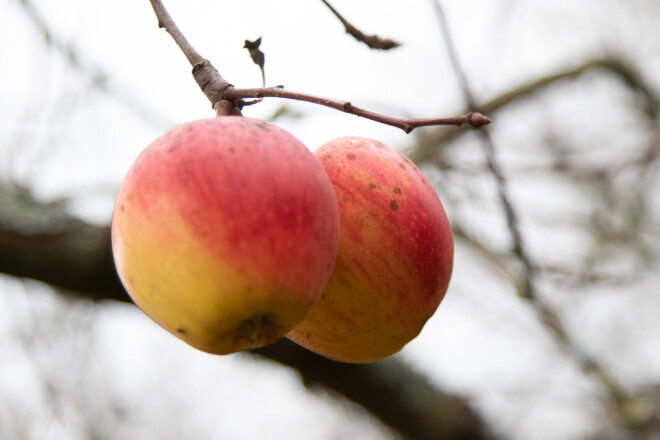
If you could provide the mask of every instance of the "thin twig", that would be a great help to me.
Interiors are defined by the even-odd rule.
[[[495,149],[491,138],[487,130],[482,130],[481,134],[484,151],[488,167],[495,180],[499,197],[504,210],[512,240],[513,252],[520,262],[523,274],[519,288],[520,295],[531,300],[535,297],[535,288],[533,278],[532,264],[526,251],[520,231],[518,216],[510,200],[507,183],[495,154]],[[461,90],[470,111],[476,112],[478,107],[475,100],[462,67],[441,5],[439,0],[433,0],[433,4],[447,50]]]
[[[185,37],[160,0],[150,0],[152,6],[158,20],[158,27],[164,29],[169,33],[180,48],[192,66],[194,66],[203,61],[204,59],[194,48]]]
[[[493,99],[479,105],[479,110],[486,114],[492,115],[501,110],[506,108],[509,104],[526,99],[564,81],[572,80],[586,73],[599,69],[616,76],[630,85],[633,91],[639,94],[643,101],[641,105],[650,120],[656,120],[660,104],[653,88],[642,80],[641,75],[632,67],[615,58],[604,58],[589,61],[579,66],[554,73],[518,86],[501,94]],[[422,145],[412,145],[405,153],[416,163],[422,163],[433,158],[437,149],[436,145],[447,145],[460,135],[465,134],[464,130],[457,129],[440,132]]]
[[[91,86],[115,99],[147,123],[157,127],[171,127],[173,123],[163,116],[155,114],[154,110],[145,106],[141,97],[133,95],[128,88],[122,87],[112,75],[99,65],[91,63],[75,46],[72,42],[64,39],[54,31],[35,5],[31,0],[18,0],[27,15],[43,38],[48,48],[52,48],[60,54],[72,68],[78,71],[87,77]]]
[[[215,110],[217,115],[228,114],[237,112],[231,103],[224,102],[223,94],[224,90],[231,86],[220,74],[216,68],[206,59],[200,55],[188,41],[178,27],[160,0],[149,0],[152,6],[158,20],[159,27],[164,29],[169,33],[193,67],[193,75],[200,88],[207,97]]]
[[[629,398],[606,368],[598,363],[597,359],[589,354],[573,339],[564,326],[560,317],[544,300],[537,295],[534,289],[533,269],[531,261],[526,252],[520,232],[517,214],[509,198],[506,181],[495,155],[495,149],[487,129],[479,131],[482,137],[488,167],[497,182],[498,193],[505,211],[508,225],[513,241],[514,253],[521,263],[524,271],[523,278],[524,287],[520,295],[530,302],[537,312],[541,321],[553,334],[562,348],[579,364],[584,371],[596,377],[613,402],[622,423],[626,420],[625,413]],[[442,7],[439,0],[432,0],[440,26],[443,32],[444,40],[465,99],[471,110],[479,109],[472,94],[466,77],[461,67]]]
[[[472,112],[461,116],[440,118],[416,119],[406,119],[389,116],[363,109],[352,104],[348,101],[344,101],[287,90],[281,86],[277,87],[244,89],[234,88],[228,88],[224,94],[225,98],[232,100],[239,99],[273,97],[303,101],[321,105],[395,127],[399,128],[409,133],[416,128],[423,126],[452,125],[458,126],[466,124],[476,128],[489,124],[490,120],[479,112]]]
[[[364,43],[371,49],[388,50],[400,46],[400,43],[387,38],[382,38],[376,35],[366,35],[363,33],[349,22],[326,0],[321,0],[339,20],[345,28],[346,33],[347,33],[354,37],[355,39]]]
[[[459,125],[468,124],[475,128],[489,124],[490,120],[479,112],[471,112],[461,116],[442,118],[416,119],[405,119],[387,116],[353,106],[350,102],[318,97],[303,93],[284,90],[282,86],[240,89],[235,88],[224,79],[210,62],[199,54],[186,39],[160,0],[150,0],[160,27],[165,29],[172,37],[183,52],[193,67],[193,76],[202,90],[210,101],[217,115],[240,114],[241,107],[254,103],[243,101],[250,98],[276,97],[303,101],[322,105],[378,122],[399,128],[409,133],[417,127],[439,125]]]

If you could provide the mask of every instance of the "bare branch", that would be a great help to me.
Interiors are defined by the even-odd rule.
[[[160,0],[150,0],[152,6],[158,20],[159,27],[165,29],[171,36],[182,51],[192,66],[194,66],[203,61],[204,59],[194,48],[188,41],[178,27]]]
[[[160,0],[150,0],[152,6],[157,17],[159,27],[164,29],[169,33],[186,57],[193,68],[193,75],[200,88],[207,97],[218,115],[234,113],[233,105],[219,104],[223,99],[223,95],[224,90],[231,86],[220,74],[216,68],[206,59],[200,55],[188,41],[178,27]]]
[[[366,35],[350,23],[332,6],[325,0],[321,0],[340,21],[345,28],[345,31],[352,36],[358,41],[365,43],[370,49],[387,50],[400,46],[400,43],[387,38],[382,38],[376,35]]]
[[[566,69],[531,81],[504,92],[498,96],[478,106],[480,112],[491,115],[506,107],[510,104],[530,97],[552,86],[567,80],[573,79],[593,70],[603,70],[619,77],[635,92],[639,94],[644,100],[644,109],[650,120],[656,120],[658,113],[659,103],[656,94],[650,85],[643,81],[639,72],[629,65],[617,59],[604,58],[592,60],[573,68]],[[453,129],[439,133],[423,145],[413,145],[405,153],[416,163],[421,163],[433,159],[437,150],[437,145],[446,145],[457,137],[465,133],[465,130]]]
[[[642,79],[641,74],[630,65],[616,58],[603,58],[588,61],[584,64],[543,77],[522,85],[500,95],[494,99],[481,105],[480,110],[484,112],[493,112],[516,100],[527,97],[563,80],[575,78],[587,72],[598,69],[602,69],[619,77],[632,90],[640,94],[644,99],[644,108],[650,120],[656,120],[660,104],[653,89]]]
[[[495,154],[495,148],[487,130],[482,130],[481,134],[484,151],[488,167],[495,180],[499,197],[504,210],[512,240],[513,252],[521,263],[523,275],[519,287],[520,296],[530,299],[535,298],[535,289],[533,277],[532,263],[526,251],[520,231],[518,216],[514,209],[509,196],[507,183]],[[439,0],[434,0],[433,3],[438,21],[444,37],[444,41],[465,100],[470,111],[477,111],[477,105],[460,62],[442,7]]]
[[[159,26],[166,29],[184,53],[192,66],[195,79],[202,90],[210,101],[217,115],[240,114],[240,109],[245,105],[254,104],[242,101],[247,98],[256,98],[273,97],[291,99],[313,103],[325,106],[399,128],[409,133],[417,127],[441,125],[452,125],[459,126],[466,124],[476,128],[489,124],[490,120],[479,112],[470,112],[461,116],[454,117],[419,119],[405,119],[388,116],[353,106],[350,102],[324,98],[298,92],[285,91],[282,86],[269,88],[239,89],[235,88],[224,79],[211,63],[200,55],[185,38],[165,8],[160,0],[150,0],[158,19]],[[254,44],[246,41],[246,47],[251,50],[251,54],[256,63],[264,63],[258,53],[251,49]],[[257,59],[254,59],[256,53]]]
[[[228,88],[224,93],[224,98],[232,100],[252,98],[276,97],[314,103],[347,113],[399,128],[408,133],[419,127],[426,126],[449,125],[461,126],[466,123],[476,129],[490,123],[490,119],[480,113],[476,112],[454,117],[419,119],[405,119],[384,115],[357,107],[349,102],[286,90],[281,86],[277,87],[244,89]]]
[[[36,28],[42,35],[47,46],[53,49],[62,55],[71,67],[80,72],[88,78],[92,87],[111,96],[147,123],[157,127],[170,127],[174,124],[161,115],[156,115],[153,109],[145,107],[143,98],[133,95],[130,91],[111,80],[112,75],[100,66],[89,62],[77,49],[74,44],[59,37],[51,28],[46,20],[35,6],[31,0],[20,0],[20,4],[25,12]]]
[[[487,165],[496,182],[499,197],[505,211],[508,227],[512,237],[514,254],[519,260],[523,268],[522,286],[518,287],[520,296],[528,301],[535,309],[540,320],[555,338],[561,348],[585,371],[597,380],[610,398],[617,413],[622,426],[626,426],[626,411],[630,398],[609,372],[597,359],[586,352],[568,332],[560,317],[554,309],[536,293],[534,282],[534,272],[531,260],[526,252],[519,226],[518,216],[509,198],[507,184],[501,168],[496,158],[494,145],[487,129],[479,131],[483,141],[484,150],[487,161]],[[441,4],[439,0],[432,0],[440,26],[443,31],[444,39],[457,77],[467,103],[470,109],[474,110],[478,108],[465,75],[462,69]],[[636,83],[632,78],[631,82]]]

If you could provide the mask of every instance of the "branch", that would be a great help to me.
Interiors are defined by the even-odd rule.
[[[365,43],[370,49],[387,50],[400,46],[400,43],[387,38],[383,39],[376,35],[366,35],[350,23],[333,7],[325,0],[321,0],[340,21],[345,28],[345,31],[352,36],[358,41]]]
[[[627,64],[615,58],[594,59],[576,67],[554,73],[518,86],[502,93],[493,99],[477,106],[479,111],[488,114],[494,114],[511,104],[531,97],[547,89],[564,81],[571,80],[594,70],[603,70],[620,78],[631,90],[642,97],[644,111],[650,120],[656,120],[660,104],[653,88],[643,80],[639,72]],[[460,129],[453,129],[439,133],[427,142],[413,146],[405,152],[415,163],[422,163],[431,160],[437,151],[438,145],[445,145],[466,132]]]
[[[531,260],[526,251],[520,231],[518,217],[509,198],[507,184],[501,168],[495,156],[495,149],[487,129],[480,132],[483,139],[484,150],[488,167],[496,181],[498,193],[505,212],[508,226],[513,242],[513,252],[523,267],[522,286],[518,286],[520,297],[526,300],[534,307],[540,320],[555,338],[559,346],[587,373],[596,379],[612,401],[620,422],[622,426],[627,426],[629,419],[627,413],[631,399],[605,367],[594,357],[587,353],[566,329],[559,315],[544,299],[537,295],[534,280],[534,272]],[[439,0],[433,0],[438,21],[443,31],[444,39],[457,77],[469,108],[476,111],[478,107],[460,63],[441,4]],[[631,84],[638,84],[637,78],[625,77]]]
[[[160,0],[150,0],[158,21],[159,28],[163,28],[167,31],[184,54],[193,68],[192,73],[201,90],[209,100],[218,115],[229,114],[240,114],[240,110],[235,107],[233,103],[228,102],[224,99],[223,94],[226,89],[231,86],[220,74],[216,68],[206,59],[200,55],[188,41],[178,27]]]
[[[211,103],[217,115],[239,114],[242,107],[247,104],[243,99],[254,98],[275,97],[303,101],[322,105],[378,122],[399,128],[409,133],[417,127],[439,125],[457,125],[470,124],[474,129],[489,124],[490,120],[485,116],[477,112],[471,112],[463,116],[443,118],[417,119],[404,119],[387,116],[353,106],[350,102],[318,97],[303,93],[286,91],[281,87],[237,89],[227,82],[210,62],[199,54],[186,39],[163,5],[160,0],[150,0],[157,17],[159,26],[166,29],[183,52],[193,67],[193,75],[198,84]]]
[[[451,125],[458,126],[466,124],[474,128],[478,128],[491,123],[490,119],[478,112],[471,112],[461,116],[440,118],[418,119],[406,119],[389,116],[363,109],[355,106],[348,101],[344,101],[316,96],[298,92],[285,90],[281,85],[277,87],[240,89],[231,87],[225,90],[224,97],[231,100],[236,100],[248,98],[254,98],[275,97],[308,102],[321,105],[398,128],[408,133],[419,127],[426,126]]]
[[[19,187],[5,184],[0,187],[0,272],[16,276],[40,280],[61,289],[63,294],[96,300],[131,301],[119,281],[112,261],[109,228],[90,225],[68,214],[65,202],[45,204],[35,200],[28,191]],[[253,351],[253,355],[272,360],[299,371],[304,384],[308,386],[321,386],[337,393],[364,407],[387,425],[397,430],[406,438],[417,439],[456,438],[477,440],[490,438],[481,421],[462,398],[439,391],[429,384],[426,378],[395,358],[368,365],[354,365],[338,363],[314,354],[286,340],[282,340],[276,344]]]
[[[159,28],[165,29],[171,36],[182,51],[192,66],[196,65],[203,61],[204,59],[194,48],[188,41],[178,27],[160,0],[150,0],[152,6],[158,20],[158,24]]]
[[[85,292],[87,297],[97,300],[108,298],[124,301],[131,301],[115,273],[110,248],[110,236],[107,228],[90,225],[68,214],[66,203],[59,201],[48,204],[43,204],[35,200],[27,189],[6,183],[0,186],[0,272],[22,277],[40,280],[69,291]]]
[[[133,95],[125,88],[117,84],[116,80],[111,80],[112,75],[100,66],[88,62],[71,42],[63,40],[51,29],[46,20],[30,0],[19,0],[19,3],[37,30],[43,37],[46,45],[61,54],[70,66],[84,75],[88,78],[92,87],[111,96],[144,121],[156,127],[170,127],[175,125],[161,115],[156,115],[153,109],[144,107],[144,99]]]
[[[518,287],[520,295],[525,298],[532,300],[536,297],[532,263],[526,251],[520,231],[518,216],[514,209],[509,196],[507,182],[495,153],[495,148],[488,130],[482,130],[480,134],[488,167],[495,180],[498,194],[505,213],[509,231],[511,235],[513,252],[521,264],[523,274]],[[458,81],[469,109],[474,112],[478,108],[459,59],[440,0],[434,0],[435,12],[444,37],[444,41]]]

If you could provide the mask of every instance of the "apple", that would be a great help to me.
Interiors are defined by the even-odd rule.
[[[330,141],[314,152],[329,176],[337,196],[340,219],[339,250],[333,272],[320,300],[312,309],[306,319],[287,334],[288,338],[311,351],[334,360],[353,363],[373,362],[394,354],[419,334],[427,320],[432,316],[446,293],[453,267],[453,243],[450,225],[436,192],[415,165],[400,152],[378,141],[354,137],[345,137]]]
[[[338,247],[339,221],[336,198],[327,175],[311,151],[291,134],[271,123],[240,116],[222,116],[183,124],[159,137],[141,153],[126,175],[117,195],[112,221],[112,246],[115,264],[122,283],[136,304],[160,326],[197,349],[216,354],[225,354],[269,344],[280,338],[305,317],[320,295],[331,273]]]

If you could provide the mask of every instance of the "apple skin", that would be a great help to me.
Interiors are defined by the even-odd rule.
[[[113,255],[120,279],[135,303],[160,326],[197,349],[214,354],[225,354],[270,344],[280,338],[305,317],[312,305],[316,303],[331,273],[338,247],[339,220],[335,195],[328,177],[310,150],[291,134],[270,123],[239,116],[225,116],[191,122],[177,127],[158,138],[141,153],[127,174],[117,195],[111,227]]]
[[[347,137],[332,140],[314,152],[328,174],[336,192],[340,216],[340,235],[338,255],[333,272],[321,298],[304,321],[287,334],[288,338],[313,352],[334,360],[352,363],[363,363],[376,361],[396,353],[419,334],[427,320],[432,316],[446,293],[453,268],[453,241],[449,223],[437,194],[416,166],[400,152],[380,142],[364,138]]]

